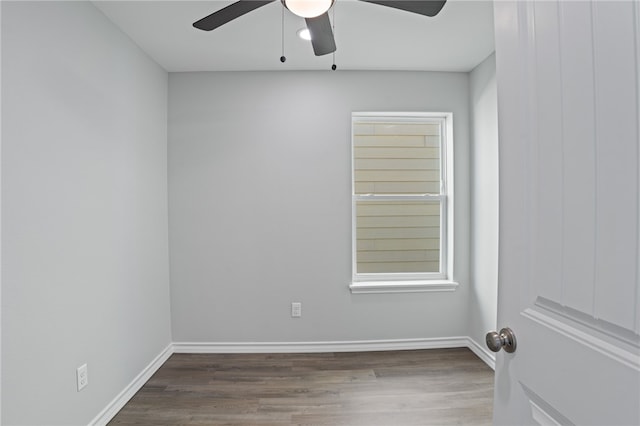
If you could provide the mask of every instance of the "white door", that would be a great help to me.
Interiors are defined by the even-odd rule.
[[[636,1],[495,1],[495,13],[500,149],[500,208],[499,327],[510,327],[516,335],[517,347],[514,353],[499,352],[497,357],[494,420],[497,425],[553,424],[640,425],[640,337],[639,235],[640,149],[640,3]]]

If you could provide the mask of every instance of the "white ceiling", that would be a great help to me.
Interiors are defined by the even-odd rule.
[[[304,20],[285,10],[284,28],[285,64],[279,62],[282,51],[282,4],[277,1],[253,11],[211,32],[200,31],[192,27],[193,22],[231,3],[225,0],[201,1],[178,1],[147,0],[143,1],[94,1],[95,5],[158,63],[169,72],[188,71],[289,70],[329,70],[333,62],[332,55],[314,56],[310,42],[299,39],[295,32],[305,26]],[[488,56],[494,49],[492,1],[478,0],[448,0],[440,14],[432,18],[355,0],[337,0],[330,14],[335,27],[334,31],[337,48],[335,61],[340,70],[396,70],[469,71]]]

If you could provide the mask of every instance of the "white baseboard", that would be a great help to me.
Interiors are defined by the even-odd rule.
[[[173,353],[173,344],[169,344],[150,364],[146,366],[140,374],[122,391],[116,396],[114,400],[105,407],[89,424],[89,426],[103,426],[107,424],[124,406],[135,394],[167,360]]]
[[[308,342],[177,342],[169,345],[110,403],[90,422],[88,426],[105,426],[166,361],[174,353],[301,353],[346,352],[381,351],[455,348],[464,347],[468,348],[490,367],[495,370],[495,356],[469,337],[465,336],[457,337],[410,339],[348,341]]]
[[[304,353],[337,352],[379,351],[398,350],[432,349],[443,348],[467,347],[469,338],[465,337],[450,337],[444,338],[408,339],[350,341],[304,342],[178,342],[174,343],[174,353]]]
[[[173,344],[175,353],[308,353],[376,351],[401,350],[433,349],[467,347],[477,356],[491,368],[495,371],[495,355],[486,349],[471,338],[466,336],[458,337],[411,339],[378,340],[356,341],[301,342],[177,342]]]
[[[494,353],[488,350],[470,337],[468,337],[466,346],[484,362],[491,368],[495,371],[496,358]]]

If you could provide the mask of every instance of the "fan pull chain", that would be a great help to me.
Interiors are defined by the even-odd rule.
[[[335,9],[336,7],[335,2],[332,9],[332,29],[335,40]],[[336,63],[336,56],[335,49],[332,55],[333,59],[333,63],[331,67],[331,68],[334,72],[337,68]]]
[[[284,6],[282,6],[281,25],[281,49],[282,55],[279,60],[283,63],[286,61],[285,50],[285,39],[284,41],[285,35],[285,26],[284,21],[285,15]]]

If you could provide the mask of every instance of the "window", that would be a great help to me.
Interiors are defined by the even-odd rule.
[[[353,275],[352,292],[453,291],[457,285],[452,281],[453,163],[448,153],[452,152],[452,115],[448,113],[426,113],[388,114],[354,113],[352,117],[352,194],[353,226],[352,235]]]

